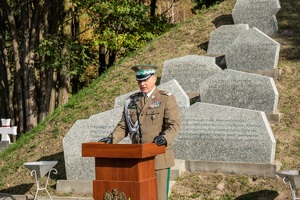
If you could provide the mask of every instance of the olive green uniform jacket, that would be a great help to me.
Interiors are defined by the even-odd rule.
[[[129,114],[132,121],[134,124],[137,120],[137,109],[139,114],[139,118],[142,135],[142,143],[151,143],[155,137],[161,134],[165,137],[167,141],[166,150],[165,154],[160,154],[155,157],[155,169],[162,169],[171,167],[175,165],[174,161],[174,157],[172,147],[172,142],[174,141],[180,130],[181,121],[180,120],[180,114],[177,102],[175,96],[165,91],[161,91],[156,88],[148,99],[144,105],[144,97],[140,97],[136,103],[137,108],[133,106],[129,108]],[[125,109],[124,109],[122,117],[120,121],[110,136],[113,140],[114,145],[119,142],[128,135],[128,128],[125,119]],[[133,136],[132,143],[135,144],[139,142]]]

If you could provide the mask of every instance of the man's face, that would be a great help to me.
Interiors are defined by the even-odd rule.
[[[157,78],[155,75],[153,75],[147,79],[142,81],[138,81],[138,84],[140,91],[144,93],[145,94],[146,94],[152,91],[152,90],[155,86],[155,85]]]

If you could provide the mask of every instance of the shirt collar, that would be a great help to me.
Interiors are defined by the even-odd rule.
[[[149,98],[152,94],[154,91],[156,87],[155,87],[147,94],[145,94],[145,97]]]

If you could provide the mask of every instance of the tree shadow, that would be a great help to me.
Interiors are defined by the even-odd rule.
[[[240,196],[234,199],[237,200],[253,200],[260,199],[269,200],[273,200],[280,194],[276,191],[268,190],[260,190],[262,191],[258,191],[245,194]]]
[[[18,185],[8,188],[1,190],[0,189],[0,193],[4,193],[18,195],[22,195],[23,193],[23,195],[27,192],[33,187],[34,183],[29,183],[27,184],[22,184]]]
[[[203,43],[202,43],[197,46],[198,48],[203,50],[206,51],[207,51],[208,47],[208,43],[210,42],[207,41]]]
[[[212,22],[215,26],[217,28],[223,25],[234,25],[234,22],[231,14],[227,14],[229,15],[222,15],[215,18]]]
[[[42,157],[37,161],[58,161],[57,165],[53,167],[59,172],[56,174],[51,173],[50,176],[51,179],[60,180],[66,180],[66,172],[65,165],[64,156],[63,152],[59,152],[59,153],[48,156]]]
[[[300,37],[298,37],[298,33],[300,28],[299,22],[300,12],[300,2],[298,1],[282,1],[281,3],[280,1],[281,7],[281,8],[277,14],[276,13],[276,17],[278,21],[278,34],[285,41],[281,43],[287,43],[286,47],[285,48],[281,48],[280,53],[281,57],[285,58],[287,60],[299,60],[299,58],[300,48],[298,48],[300,41]]]
[[[63,152],[59,152],[59,153],[48,156],[41,157],[41,158],[36,161],[58,161],[57,165],[53,167],[57,170],[58,173],[57,174],[51,173],[49,179],[58,180],[66,180],[66,174],[64,157]],[[1,190],[0,189],[0,193],[4,193],[20,195],[23,194],[23,195],[30,191],[30,189],[35,185],[35,181],[34,183],[23,184],[17,185]],[[57,186],[52,186],[53,188]],[[47,176],[48,176],[48,174],[44,175]]]

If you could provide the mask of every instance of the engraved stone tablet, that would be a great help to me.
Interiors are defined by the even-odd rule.
[[[232,14],[233,19],[235,24],[249,24],[250,28],[255,27],[267,34],[273,34],[278,32],[278,25],[276,17],[276,15],[281,8],[279,1],[280,0],[237,0],[234,8]]]
[[[178,81],[179,85],[183,88],[186,93],[190,92],[199,91],[199,83],[209,77],[223,70],[216,64],[216,57],[206,56],[193,55],[189,55],[185,56],[168,60],[164,62],[161,80],[161,83],[164,83],[170,80],[174,79]]]
[[[240,34],[239,34],[227,51],[225,55],[226,59],[226,64],[228,69],[241,70],[262,70],[273,69],[277,67],[279,56],[280,44],[256,28],[252,28]]]
[[[184,110],[182,113],[182,126],[179,134],[173,145],[176,160],[177,159],[189,160],[212,161],[235,162],[258,163],[273,163],[275,155],[276,143],[275,139],[264,112],[216,105],[197,102]]]
[[[119,121],[120,121],[123,109],[124,108],[120,107],[108,111],[93,115],[88,119],[81,120],[77,120],[67,134],[63,139],[63,144],[65,164],[67,179],[70,180],[95,180],[94,162],[94,158],[82,157],[82,143],[89,142],[95,142],[100,140],[101,138],[106,137],[113,131]],[[125,138],[121,143],[131,143],[129,138]]]
[[[232,70],[227,69],[201,82],[200,86],[201,102],[221,105],[255,110],[262,111],[268,113],[276,113],[278,104],[279,95],[275,84],[273,78],[268,77],[260,75],[243,72]]]
[[[211,32],[208,47],[207,53],[210,54],[220,54],[224,55],[229,47],[233,43],[235,39],[240,33],[244,32],[249,29],[249,28],[248,24],[239,24],[235,25],[223,25],[219,27],[215,30]]]

